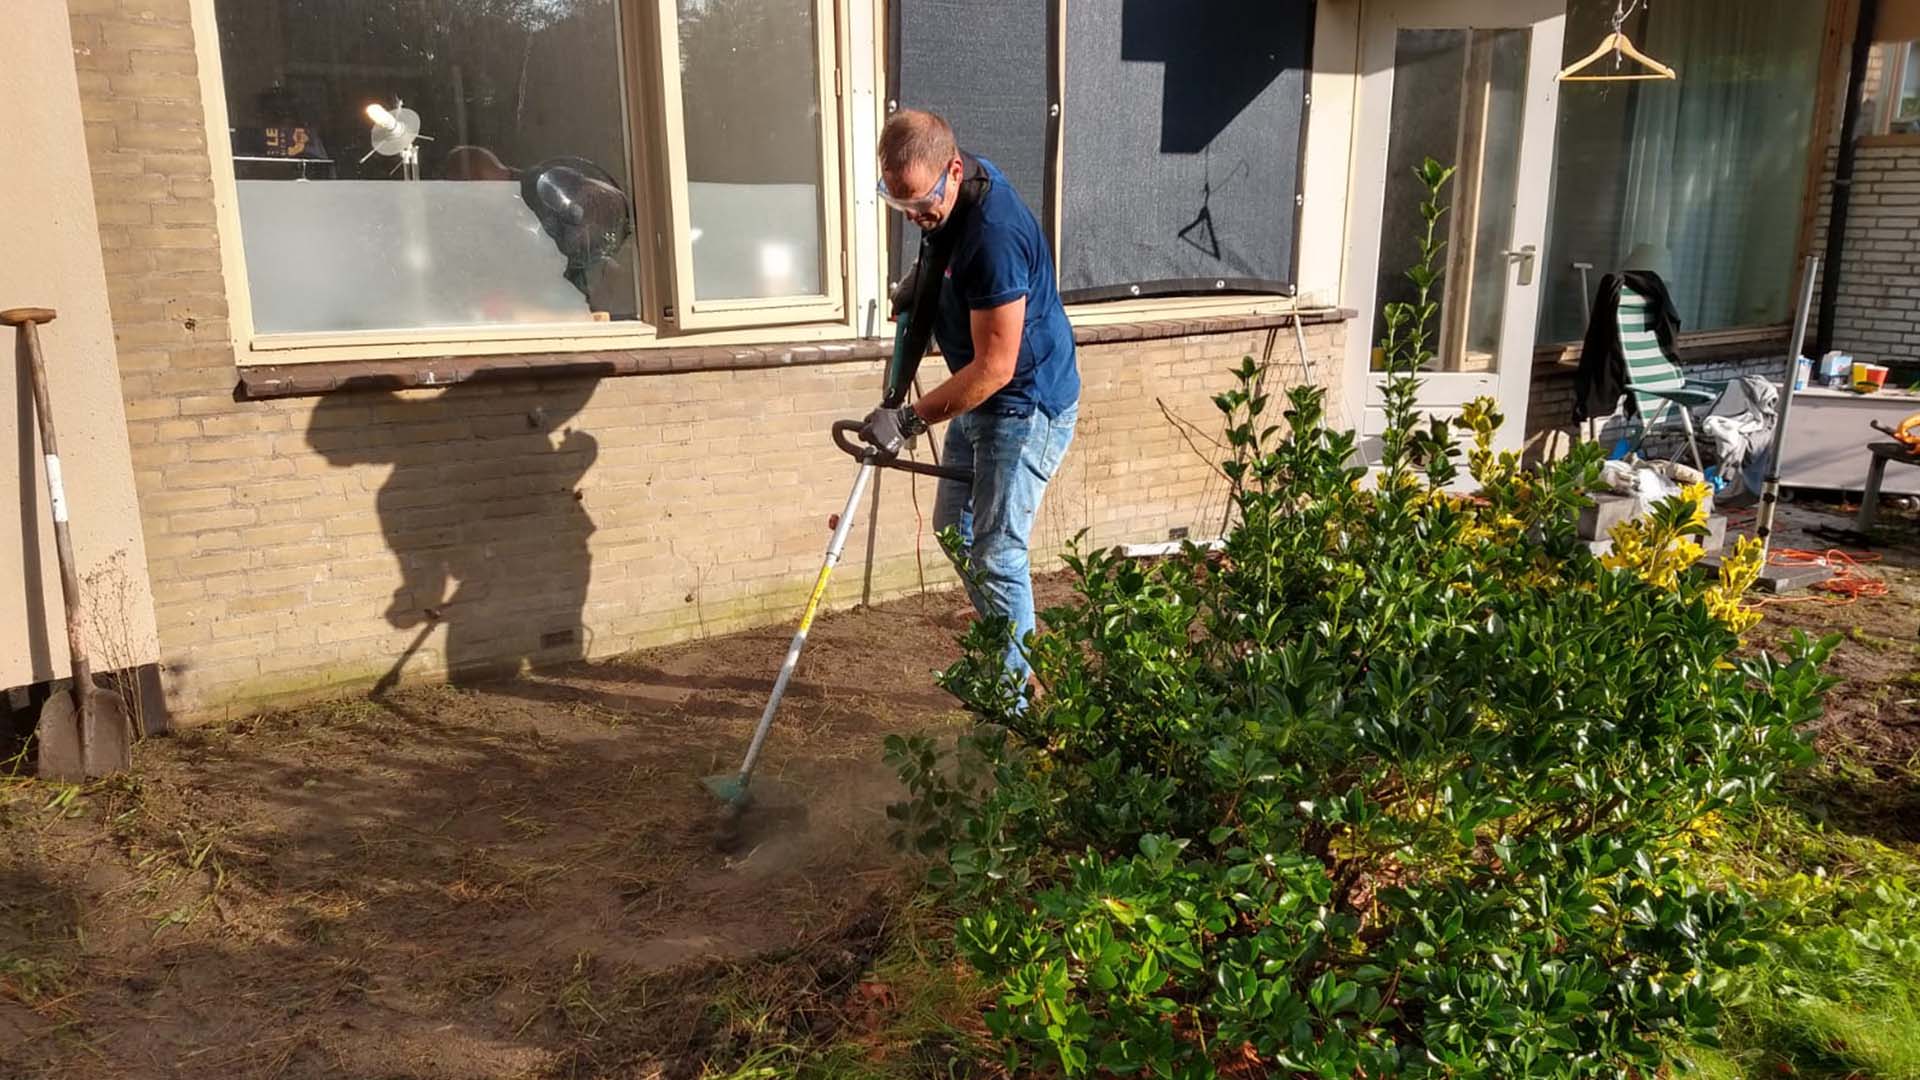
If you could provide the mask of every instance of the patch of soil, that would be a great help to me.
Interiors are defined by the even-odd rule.
[[[1855,574],[1885,584],[1886,595],[1850,599],[1813,589],[1777,598],[1761,597],[1766,617],[1753,634],[1756,644],[1777,649],[1797,631],[1813,636],[1841,636],[1826,670],[1839,680],[1811,734],[1826,763],[1815,778],[1795,784],[1795,797],[1837,823],[1896,842],[1920,843],[1920,519],[1900,513],[1884,514],[1873,548],[1839,545],[1814,530],[1850,526],[1851,507],[1802,502],[1783,507],[1776,547],[1841,551],[1862,560]]]
[[[76,791],[22,780],[0,783],[0,1076],[366,1078],[690,1076],[734,1035],[711,1008],[717,985],[770,987],[761,1016],[800,1035],[834,1023],[832,1009],[884,941],[890,901],[913,871],[888,845],[884,807],[899,791],[879,757],[883,733],[935,731],[965,719],[931,675],[957,657],[953,627],[965,597],[951,592],[819,620],[769,742],[738,846],[724,855],[709,848],[716,807],[697,779],[735,768],[790,639],[782,626],[468,690],[426,689],[286,711],[142,742],[131,775]]]

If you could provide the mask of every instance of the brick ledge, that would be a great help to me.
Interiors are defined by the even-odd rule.
[[[455,356],[379,361],[354,361],[242,366],[234,393],[236,400],[251,401],[320,395],[338,390],[384,390],[438,388],[462,382],[571,377],[606,377],[775,368],[884,360],[891,354],[891,342],[880,338],[807,344],[748,346],[704,346],[490,356]],[[1075,339],[1081,346],[1224,334],[1290,326],[1296,317],[1305,326],[1349,321],[1358,315],[1350,309],[1334,308],[1299,312],[1157,320],[1075,327]]]

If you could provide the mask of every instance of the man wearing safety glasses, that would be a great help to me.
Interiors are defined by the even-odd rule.
[[[1051,251],[1039,224],[1003,173],[989,161],[960,151],[949,123],[933,113],[904,109],[889,119],[879,141],[880,196],[925,232],[921,260],[895,294],[896,314],[928,319],[952,376],[910,406],[877,409],[868,417],[861,436],[889,456],[930,425],[948,421],[942,464],[972,469],[972,482],[940,480],[934,511],[936,528],[956,527],[962,541],[960,568],[976,612],[1009,619],[1014,633],[1006,661],[1016,686],[1025,686],[1029,670],[1022,644],[1035,625],[1028,543],[1038,506],[1074,435],[1080,386],[1073,335],[1056,288]],[[918,275],[932,267],[941,280],[921,286]]]

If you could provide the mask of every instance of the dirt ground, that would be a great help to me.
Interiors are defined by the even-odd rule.
[[[491,1078],[694,1077],[768,1032],[743,1031],[728,1003],[753,995],[777,1039],[829,1041],[860,1020],[873,963],[895,932],[915,872],[888,844],[884,807],[898,789],[879,757],[884,733],[940,730],[962,720],[931,674],[953,659],[962,598],[948,593],[821,620],[769,746],[757,806],[732,854],[710,850],[714,806],[695,780],[734,767],[788,641],[784,626],[465,691],[434,689],[298,709],[143,742],[130,776],[79,790],[0,778],[0,1077]],[[1843,680],[1815,737],[1836,767],[1798,797],[1895,841],[1920,840],[1920,520],[1893,518],[1867,575],[1887,582],[1888,595],[1850,600],[1813,592],[1770,603],[1755,644],[1775,644],[1794,628],[1845,635],[1831,667]],[[1841,508],[1799,502],[1787,509],[1780,546],[1826,548],[1806,528],[1843,523]],[[1044,583],[1043,603],[1064,598],[1064,581]]]
[[[934,730],[961,717],[931,674],[957,657],[958,593],[822,618],[783,707],[739,844],[726,856],[710,850],[715,807],[696,779],[735,768],[791,633],[779,627],[541,675],[479,691],[423,690],[294,710],[143,742],[130,776],[77,791],[21,780],[0,783],[0,1077],[505,1077],[694,1075],[730,1035],[702,1001],[736,964],[752,958],[791,1000],[784,1021],[802,1031],[832,1022],[886,935],[894,901],[914,875],[888,845],[884,808],[899,789],[879,758],[884,733]]]
[[[1797,800],[1857,830],[1896,843],[1920,844],[1920,514],[1884,513],[1871,550],[1840,545],[1809,530],[1850,526],[1854,506],[1805,500],[1783,506],[1774,547],[1818,551],[1836,548],[1861,561],[1854,573],[1861,578],[1884,583],[1884,596],[1874,587],[1854,599],[1816,588],[1775,598],[1759,595],[1766,617],[1753,634],[1758,644],[1777,645],[1798,629],[1812,635],[1843,635],[1827,667],[1842,682],[1830,692],[1824,717],[1813,727],[1814,742],[1830,764],[1814,786],[1801,781],[1793,792]]]

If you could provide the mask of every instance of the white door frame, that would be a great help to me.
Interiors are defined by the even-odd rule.
[[[1360,87],[1353,146],[1346,284],[1347,305],[1360,313],[1354,333],[1348,336],[1345,385],[1351,401],[1358,401],[1362,435],[1376,435],[1382,426],[1380,376],[1370,371],[1387,171],[1398,30],[1405,29],[1529,29],[1531,33],[1514,216],[1513,251],[1530,245],[1534,248],[1530,282],[1522,286],[1519,259],[1510,262],[1506,279],[1508,289],[1495,372],[1424,374],[1420,403],[1434,415],[1453,416],[1461,405],[1483,394],[1497,399],[1506,418],[1498,445],[1514,450],[1523,442],[1540,296],[1557,118],[1557,75],[1563,52],[1566,0],[1375,0],[1362,5]]]

